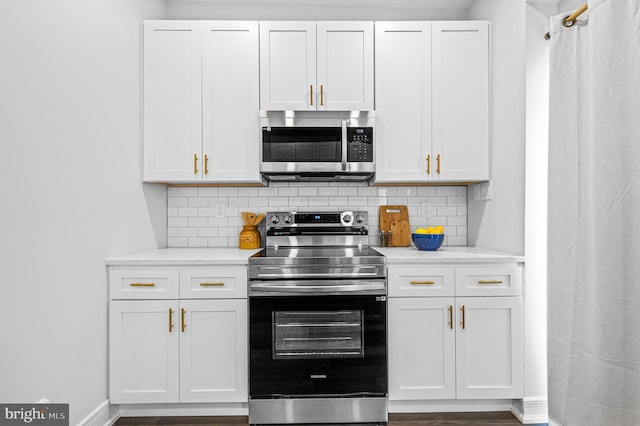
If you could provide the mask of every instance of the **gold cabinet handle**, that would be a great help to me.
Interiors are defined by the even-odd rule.
[[[453,329],[453,306],[451,305],[450,304],[448,308],[449,316],[449,321],[448,323],[451,330]]]
[[[181,330],[184,334],[186,326],[185,321],[185,315],[186,311],[183,307],[181,310]]]
[[[208,156],[206,153],[204,156],[204,174],[207,175],[208,173]]]
[[[322,107],[324,103],[323,100],[323,85],[321,85],[320,88],[320,104]]]
[[[310,85],[310,105],[313,105],[313,85]]]
[[[437,173],[440,174],[441,172],[441,157],[439,153],[437,156]]]
[[[504,282],[501,280],[480,280],[479,279],[478,284],[501,284]]]
[[[196,174],[198,173],[198,169],[197,166],[198,158],[197,154],[194,154],[193,166],[194,174]]]
[[[155,287],[156,284],[154,282],[146,283],[134,282],[136,283],[130,283],[130,286],[133,287]]]
[[[224,286],[224,282],[202,282],[201,281],[200,286],[204,287],[217,286]]]
[[[171,307],[169,310],[169,332],[171,333],[173,329],[174,326],[173,321],[173,315],[174,311]]]
[[[464,331],[465,327],[465,307],[463,304],[460,309],[461,311],[461,317],[462,321],[461,322],[462,328]]]
[[[433,281],[410,281],[410,284],[415,285],[433,285],[436,283]]]
[[[426,170],[427,174],[430,174],[431,169],[430,162],[430,155],[431,154],[427,155],[426,159],[427,163],[427,168]]]

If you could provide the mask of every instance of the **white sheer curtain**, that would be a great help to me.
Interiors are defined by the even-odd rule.
[[[564,28],[560,21],[566,14],[552,19],[549,174],[548,261],[548,324],[549,414],[552,424],[573,425],[640,426],[640,6],[638,0],[602,0],[589,2],[589,10],[573,28]]]

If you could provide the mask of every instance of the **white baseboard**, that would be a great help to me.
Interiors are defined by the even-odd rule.
[[[105,400],[95,409],[87,416],[78,423],[78,426],[111,426],[120,417],[118,413],[117,406],[110,406],[109,400]]]
[[[248,403],[218,403],[214,404],[196,403],[185,403],[183,404],[122,404],[118,406],[118,411],[119,417],[145,417],[168,416],[248,416]]]
[[[409,413],[432,412],[471,412],[494,411],[510,411],[513,404],[513,400],[421,400],[419,401],[389,401],[388,408],[389,413]]]
[[[521,400],[515,400],[511,408],[511,412],[524,424],[535,424],[548,423],[548,402],[546,397],[527,397]]]

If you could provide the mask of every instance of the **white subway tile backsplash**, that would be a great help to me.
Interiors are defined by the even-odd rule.
[[[292,187],[282,187],[284,188],[279,188],[278,192],[278,196],[283,197],[291,197],[298,196],[298,188]]]
[[[457,212],[457,208],[454,206],[441,206],[437,207],[437,215],[440,216],[456,216]]]
[[[302,188],[298,188],[298,196],[314,197],[318,196],[318,188],[316,187],[300,187]]]
[[[453,186],[439,186],[441,187],[436,187],[437,189],[437,196],[457,196],[458,194],[457,187]]]
[[[338,194],[338,188],[336,187],[319,187],[318,190],[318,195],[321,196],[325,196],[330,197],[339,195]]]
[[[219,188],[218,189],[218,196],[223,197],[238,197],[239,189],[245,189],[247,188],[227,187],[221,187]]]
[[[198,216],[200,217],[188,217],[188,227],[197,227],[208,226],[208,217],[204,217]]]
[[[411,230],[421,227],[444,225],[446,234],[445,245],[467,245],[467,188],[462,186],[376,187],[361,183],[332,183],[324,182],[298,183],[274,182],[268,187],[167,187],[167,198],[168,247],[238,247],[238,236],[243,224],[240,212],[247,211],[262,213],[273,210],[320,211],[351,210],[363,210],[369,213],[369,244],[377,245],[379,205],[407,205],[409,209]],[[422,217],[422,202],[431,202],[433,217]],[[226,215],[222,218],[215,217],[217,203],[224,203]]]
[[[269,198],[269,207],[284,207],[289,206],[289,199],[286,197],[271,197],[273,198]],[[277,208],[273,210],[284,210],[282,209],[277,209]]]
[[[190,197],[197,196],[198,194],[198,188],[196,187],[178,187],[178,196],[183,197]]]

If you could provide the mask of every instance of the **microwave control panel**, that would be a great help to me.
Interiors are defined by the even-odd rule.
[[[373,162],[373,127],[347,127],[347,143],[348,149],[347,162]]]

